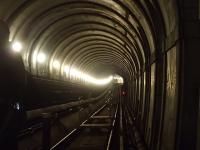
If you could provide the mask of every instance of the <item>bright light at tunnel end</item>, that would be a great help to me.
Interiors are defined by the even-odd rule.
[[[123,84],[124,82],[124,81],[122,77],[118,75],[113,75],[115,76],[111,75],[109,77],[102,79],[97,79],[89,75],[85,74],[83,74],[83,80],[87,81],[86,82],[94,84],[100,86],[106,85],[112,82],[118,84]]]
[[[112,82],[117,83],[123,84],[123,78],[121,76],[115,75],[111,75],[106,78],[100,79],[98,79],[90,75],[80,71],[74,68],[70,67],[67,64],[64,68],[64,71],[66,75],[66,77],[77,78],[82,81],[86,83],[88,83],[99,86],[103,86],[108,84]]]
[[[98,79],[91,77],[89,78],[87,82],[93,83],[93,84],[101,86],[99,85],[106,85],[110,83],[111,83],[112,79],[113,81],[113,76],[112,75],[107,78],[102,79]]]
[[[67,64],[64,68],[64,71],[66,75],[66,77],[77,78],[80,80],[85,82],[86,83],[90,83],[96,85],[104,85],[108,84],[113,80],[113,76],[109,76],[108,78],[101,79],[97,79],[88,74],[82,72],[74,68],[70,67]]]

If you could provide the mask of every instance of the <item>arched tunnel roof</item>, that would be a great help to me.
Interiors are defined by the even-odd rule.
[[[63,75],[63,69],[66,64],[70,66],[75,67],[82,71],[97,75],[104,75],[112,73],[116,73],[129,80],[141,72],[150,62],[150,56],[155,54],[157,48],[155,44],[157,39],[161,38],[163,34],[164,28],[170,30],[168,26],[163,26],[162,17],[158,15],[160,10],[164,15],[163,3],[157,2],[149,2],[125,0],[41,0],[6,0],[8,1],[1,2],[3,7],[0,12],[0,16],[9,23],[10,29],[10,41],[20,41],[23,45],[23,49],[22,54],[26,68],[33,74],[52,77],[56,74]],[[44,64],[38,64],[33,56],[41,52],[47,54],[47,59]],[[52,65],[55,60],[59,60],[61,65],[60,70],[56,73],[53,68]],[[155,21],[153,17],[160,17]]]

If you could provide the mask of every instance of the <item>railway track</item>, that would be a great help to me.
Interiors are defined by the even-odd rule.
[[[65,150],[63,149],[70,150],[83,150],[81,149],[88,150],[109,150],[111,146],[111,142],[113,137],[116,124],[116,120],[118,111],[118,104],[114,104],[112,100],[108,101],[100,108],[95,112],[77,128],[73,130],[60,141],[51,148],[51,150]]]

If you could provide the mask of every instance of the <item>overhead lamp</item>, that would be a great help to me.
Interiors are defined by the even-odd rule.
[[[22,44],[19,42],[14,42],[12,45],[12,50],[15,52],[21,52],[22,48]]]
[[[64,71],[66,75],[67,76],[68,76],[70,71],[70,67],[67,65],[65,66],[64,67]]]
[[[39,53],[37,56],[37,61],[40,63],[44,63],[46,59],[46,55],[43,53]]]
[[[60,68],[60,64],[58,60],[56,60],[53,62],[53,66],[55,69],[59,69]]]

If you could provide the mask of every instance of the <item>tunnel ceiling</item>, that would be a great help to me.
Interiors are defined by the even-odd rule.
[[[149,60],[151,55],[155,53],[156,31],[155,21],[152,15],[154,13],[153,8],[157,8],[158,4],[155,2],[145,1],[119,0],[6,0],[1,2],[0,16],[9,23],[10,31],[10,41],[20,41],[23,46],[22,54],[26,68],[33,74],[53,76],[56,74],[63,74],[63,69],[66,64],[79,69],[79,70],[100,76],[112,73],[117,73],[128,79],[132,78],[141,71],[145,67]],[[41,52],[47,55],[47,59],[44,64],[38,64],[33,56]],[[59,60],[61,63],[61,67],[59,73],[53,69],[52,64],[54,60]]]

